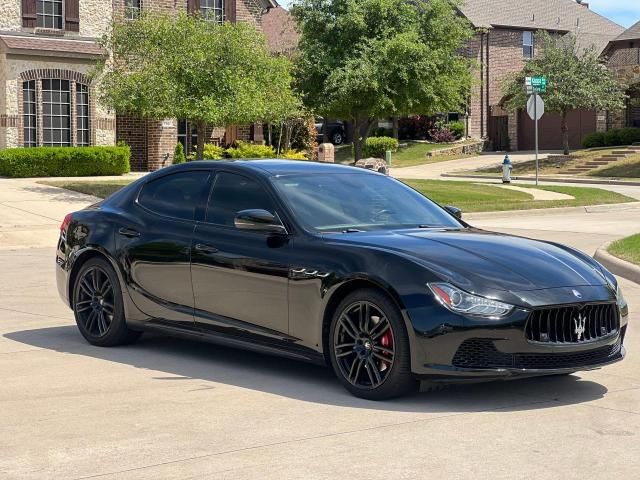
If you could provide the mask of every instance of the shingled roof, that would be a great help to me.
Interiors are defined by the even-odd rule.
[[[480,28],[513,27],[534,30],[544,30],[574,33],[578,39],[579,44],[583,49],[594,45],[599,54],[609,43],[623,32],[624,28],[610,20],[590,10],[587,6],[581,5],[574,0],[528,0],[524,1],[502,0],[465,0],[460,8],[461,12],[475,27]]]
[[[263,32],[267,40],[268,46],[270,51],[275,54],[290,55],[295,51],[298,43],[299,35],[296,29],[295,22],[289,12],[281,7],[270,9],[262,18],[262,22]]]
[[[612,41],[617,41],[640,40],[640,20],[638,22],[625,31],[620,35]]]
[[[93,58],[97,58],[106,54],[105,50],[94,41],[88,40],[42,37],[24,35],[0,34],[0,51],[51,56],[68,57]]]

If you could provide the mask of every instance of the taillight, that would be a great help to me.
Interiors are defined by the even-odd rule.
[[[72,215],[73,214],[69,213],[64,218],[62,223],[60,227],[60,230],[61,234],[66,234],[67,230],[72,219]]]

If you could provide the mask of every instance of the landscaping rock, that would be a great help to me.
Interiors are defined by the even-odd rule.
[[[484,147],[484,141],[477,141],[477,142],[462,144],[446,148],[431,151],[426,154],[427,157],[432,157],[438,155],[456,156],[463,155],[475,154],[483,152]]]
[[[365,159],[361,159],[356,163],[356,167],[364,168],[378,172],[387,175],[389,174],[389,169],[387,164],[385,160],[378,158],[369,158]]]

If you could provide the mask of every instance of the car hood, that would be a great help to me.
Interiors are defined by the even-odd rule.
[[[364,232],[337,235],[332,238],[339,242],[393,251],[412,258],[429,269],[444,280],[449,281],[469,291],[484,293],[499,290],[514,292],[528,292],[539,290],[583,286],[606,286],[606,280],[594,265],[558,245],[530,239],[472,229],[448,230],[425,229],[414,230]]]

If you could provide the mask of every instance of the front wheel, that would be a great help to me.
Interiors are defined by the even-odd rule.
[[[334,131],[331,136],[331,140],[333,144],[338,146],[343,144],[344,142],[344,136],[342,132],[340,131]]]
[[[400,311],[387,296],[373,289],[362,289],[351,293],[340,303],[333,316],[330,332],[330,352],[332,365],[336,374],[344,386],[355,396],[372,400],[382,400],[400,396],[415,390],[418,384],[411,374],[409,340]]]
[[[99,258],[91,258],[80,269],[75,281],[73,293],[73,310],[77,325],[84,338],[90,343],[97,346],[113,346],[131,343],[138,339],[141,334],[128,328],[125,320],[121,288],[116,273],[108,262]]]

